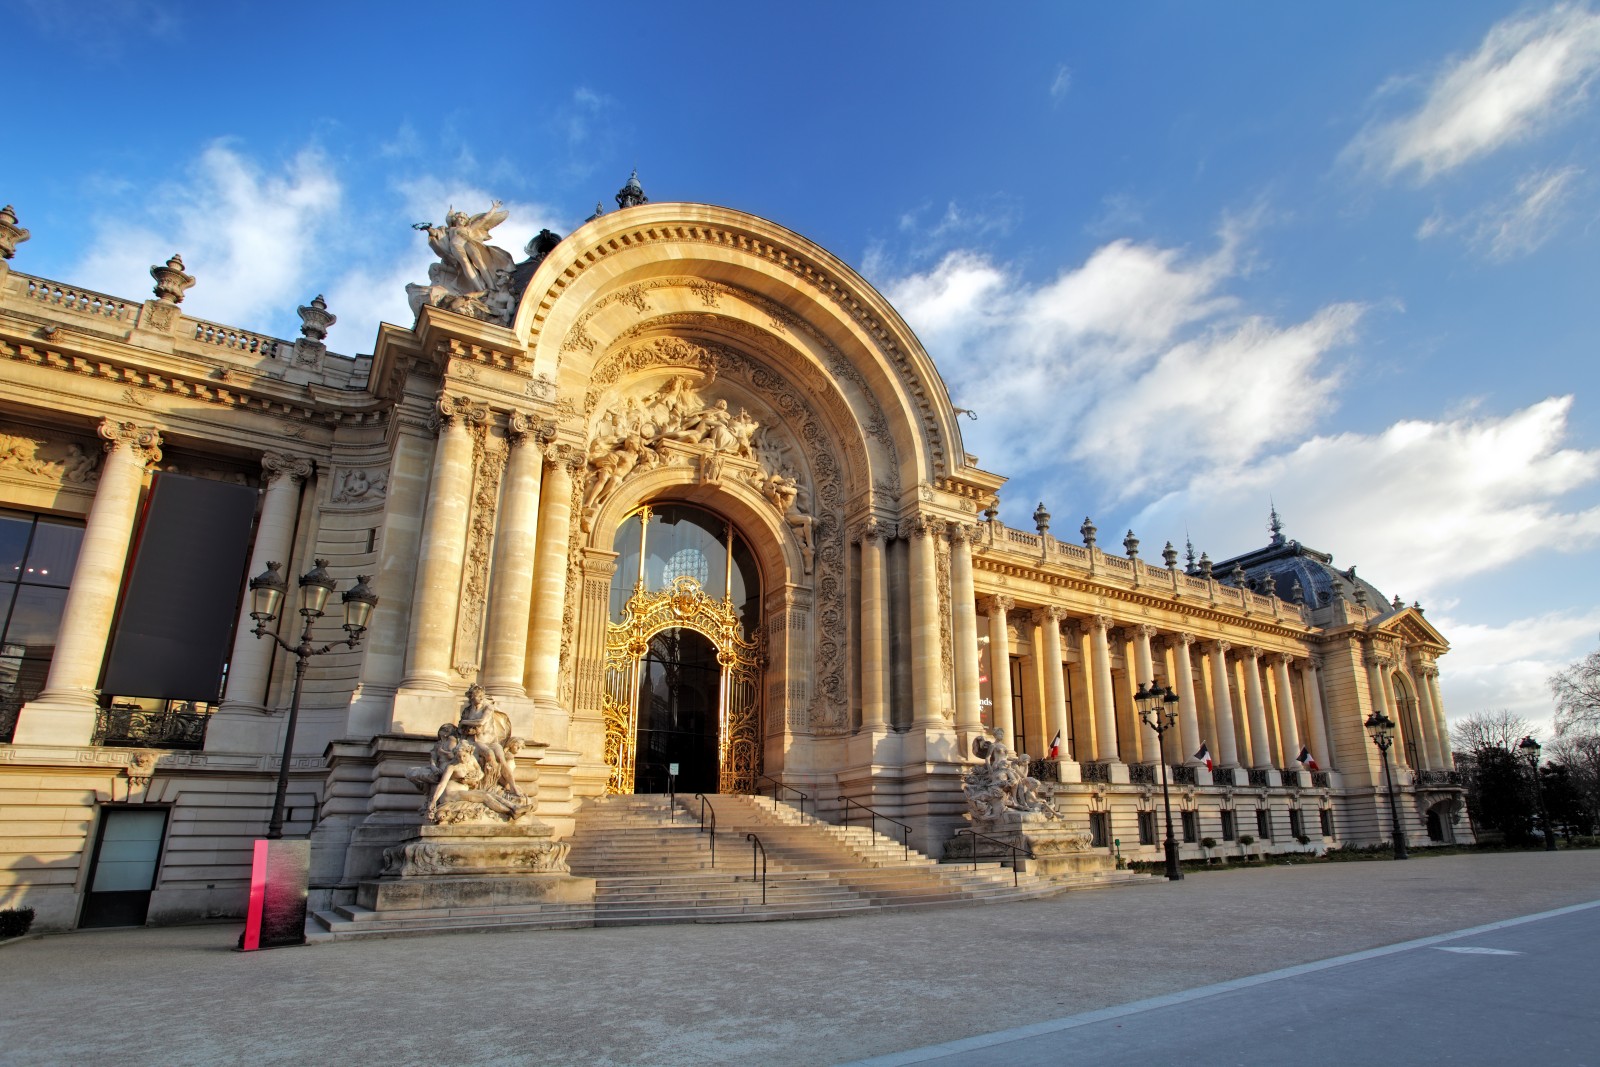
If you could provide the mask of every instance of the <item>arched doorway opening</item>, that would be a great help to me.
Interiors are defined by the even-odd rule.
[[[751,548],[734,526],[716,514],[694,505],[668,502],[638,508],[619,524],[612,544],[619,564],[611,586],[611,616],[607,631],[603,708],[609,793],[664,792],[671,783],[685,792],[751,792],[761,771],[760,636],[757,628],[762,585]]]

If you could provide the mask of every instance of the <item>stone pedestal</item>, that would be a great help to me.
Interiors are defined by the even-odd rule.
[[[566,860],[569,845],[553,840],[553,829],[539,822],[518,823],[423,825],[410,837],[385,851],[383,873],[378,880],[361,882],[356,903],[376,911],[474,907],[509,907],[548,903],[590,903],[594,896],[594,879],[571,876]]]
[[[1084,875],[1115,870],[1115,859],[1104,851],[1091,849],[1089,831],[1069,827],[1062,819],[1036,814],[1010,811],[997,820],[975,823],[973,827],[978,833],[1031,851],[1035,859],[1019,858],[1019,871],[1050,877]],[[986,843],[977,838],[976,844],[983,855]]]

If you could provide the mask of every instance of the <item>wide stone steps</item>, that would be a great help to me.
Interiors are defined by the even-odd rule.
[[[419,909],[381,913],[353,904],[313,912],[307,925],[307,940],[311,943],[373,936],[396,937],[448,932],[479,932],[505,929],[542,930],[588,928],[596,925],[594,905],[554,904],[513,907],[470,907]]]

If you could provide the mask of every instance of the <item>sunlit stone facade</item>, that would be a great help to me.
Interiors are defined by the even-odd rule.
[[[413,325],[381,327],[370,354],[347,358],[324,347],[329,308],[308,302],[303,337],[291,342],[185,316],[180,303],[193,278],[178,258],[152,269],[157,294],[140,302],[21,274],[26,235],[9,214],[0,292],[0,545],[7,554],[0,743],[0,906],[33,905],[44,929],[74,926],[94,893],[147,881],[150,922],[242,913],[251,843],[266,828],[294,661],[251,635],[244,581],[276,561],[291,580],[323,558],[343,587],[365,574],[381,599],[362,643],[311,661],[291,761],[287,833],[313,841],[312,903],[344,900],[419,819],[419,793],[404,779],[476,682],[535,743],[538,816],[565,833],[585,797],[658,788],[663,766],[679,765],[680,788],[749,790],[773,778],[823,801],[844,795],[912,824],[920,847],[937,855],[965,812],[961,778],[975,739],[998,725],[1028,754],[1069,821],[1133,857],[1158,855],[1161,752],[1131,701],[1140,681],[1171,683],[1180,704],[1165,746],[1185,857],[1239,852],[1298,850],[1389,839],[1383,763],[1361,726],[1375,708],[1399,722],[1394,773],[1411,845],[1466,837],[1437,678],[1445,642],[1418,610],[1393,603],[1275,530],[1270,547],[1208,569],[1100,546],[1089,523],[1073,541],[1000,523],[994,505],[1004,483],[964,450],[956,412],[929,356],[886,300],[834,256],[782,227],[726,208],[629,202],[515,265],[515,300],[501,309],[423,302]],[[194,594],[193,611],[221,609],[236,622],[213,690],[178,695],[107,689],[109,651],[130,629],[129,578],[151,554],[149,500],[160,479],[203,479],[256,491],[256,512],[232,580]],[[113,877],[105,826],[154,857]],[[330,613],[316,639],[343,636]]]

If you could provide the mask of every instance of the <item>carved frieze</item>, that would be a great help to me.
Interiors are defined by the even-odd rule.
[[[33,480],[87,489],[98,483],[99,451],[74,440],[41,439],[25,432],[0,430],[0,472]]]

